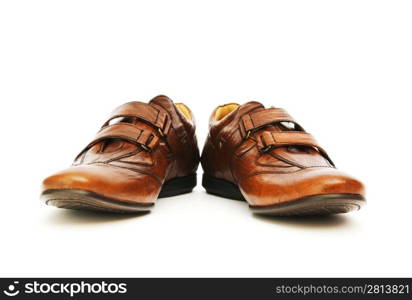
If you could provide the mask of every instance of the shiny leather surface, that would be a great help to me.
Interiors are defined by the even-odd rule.
[[[113,199],[133,203],[153,203],[157,198],[164,182],[175,178],[187,176],[195,173],[199,163],[199,152],[195,132],[195,123],[192,113],[184,104],[174,104],[168,97],[160,95],[152,99],[149,103],[135,102],[126,103],[115,110],[93,140],[79,153],[72,166],[45,179],[41,191],[64,189],[78,189],[95,193]],[[184,112],[179,106],[184,108]]]
[[[210,119],[210,131],[203,150],[201,161],[205,173],[216,178],[228,181],[237,185],[251,206],[267,206],[291,201],[314,195],[331,194],[351,194],[364,195],[364,188],[362,183],[337,169],[325,150],[317,143],[313,136],[306,132],[285,110],[277,108],[265,108],[260,102],[249,102],[240,106],[233,104],[223,105],[215,109]],[[221,112],[228,106],[231,111],[222,117]]]

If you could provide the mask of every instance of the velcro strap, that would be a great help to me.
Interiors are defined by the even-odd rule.
[[[260,151],[267,151],[271,149],[279,147],[292,146],[304,146],[311,147],[317,149],[334,167],[334,164],[330,158],[327,153],[317,142],[312,135],[306,132],[294,131],[277,132],[269,131],[264,131],[260,137],[258,141],[258,147]]]
[[[294,131],[277,132],[269,131],[264,131],[260,137],[262,142],[263,147],[273,146],[280,145],[305,145],[312,146],[317,148],[320,147],[317,142],[312,135],[306,132]]]
[[[263,110],[257,112],[253,112],[249,114],[245,114],[242,118],[240,129],[244,137],[248,135],[249,133],[257,130],[263,127],[273,124],[281,122],[290,122],[296,124],[301,130],[301,126],[284,110],[280,108],[271,108]]]
[[[107,139],[118,139],[125,140],[129,142],[140,146],[147,151],[151,152],[153,148],[157,146],[159,142],[159,138],[151,132],[145,131],[139,128],[132,124],[124,123],[119,123],[105,127],[101,130],[98,133],[92,142],[87,145],[81,152],[82,153],[86,150],[90,148],[98,143]]]
[[[139,102],[129,102],[119,107],[113,111],[109,119],[104,126],[109,125],[110,121],[116,118],[123,117],[134,117],[145,122],[159,130],[161,135],[165,134],[169,131],[171,124],[167,113],[159,110],[152,106],[148,104]]]

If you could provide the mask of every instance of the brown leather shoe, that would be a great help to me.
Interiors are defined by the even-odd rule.
[[[311,215],[343,213],[359,209],[365,202],[363,185],[355,179],[337,170],[326,152],[315,140],[310,134],[305,132],[301,126],[282,109],[278,108],[266,108],[259,102],[250,102],[241,106],[234,103],[223,105],[215,109],[210,120],[210,132],[203,151],[201,161],[205,173],[203,177],[203,185],[208,193],[234,199],[246,200],[253,212],[261,214],[276,215]]]
[[[195,132],[195,125],[193,115],[187,106],[183,104],[174,104],[167,96],[157,96],[148,103],[136,102],[127,103],[117,108],[92,141],[79,154],[70,168],[46,178],[43,183],[42,192],[42,198],[47,204],[63,208],[87,209],[117,212],[138,212],[151,210],[157,197],[166,197],[191,192],[196,183],[196,172],[199,162],[199,152]]]

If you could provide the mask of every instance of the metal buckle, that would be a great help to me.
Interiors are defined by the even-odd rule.
[[[140,144],[141,147],[146,151],[151,152],[151,149],[145,145],[144,144]]]
[[[258,152],[265,153],[272,149],[272,146],[270,145],[265,147],[264,147],[258,150],[260,151]]]

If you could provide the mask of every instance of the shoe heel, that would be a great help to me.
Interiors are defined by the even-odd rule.
[[[239,188],[234,184],[228,181],[214,177],[204,173],[202,181],[202,185],[205,189],[207,193],[235,200],[246,201],[241,192]]]
[[[197,177],[196,173],[191,175],[183,177],[175,178],[174,178],[164,183],[160,193],[158,197],[161,198],[174,196],[178,195],[192,192],[193,188],[197,185]]]

